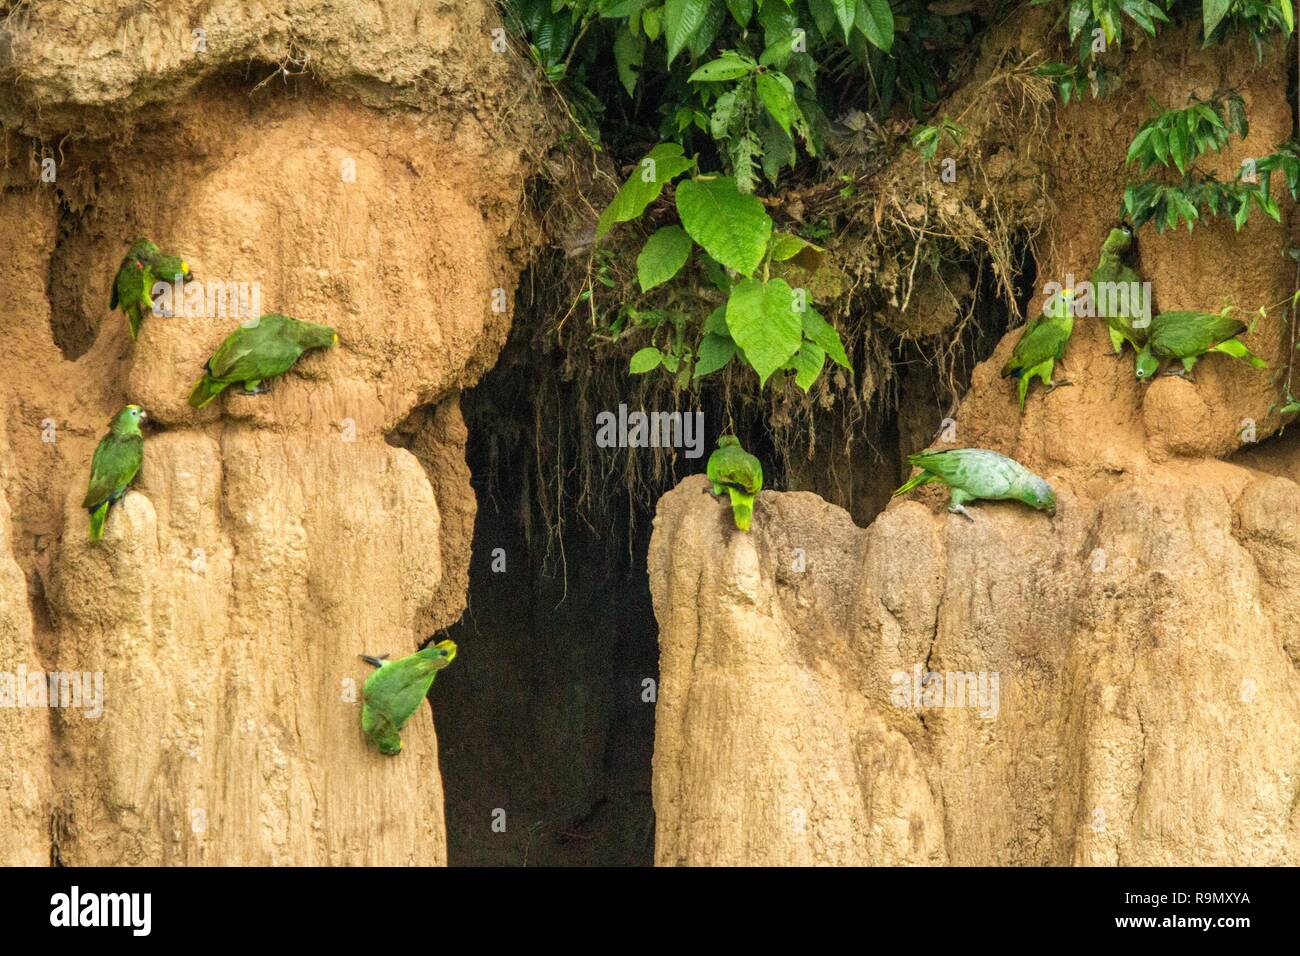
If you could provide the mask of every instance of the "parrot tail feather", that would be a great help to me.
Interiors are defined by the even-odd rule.
[[[89,539],[92,541],[97,541],[102,539],[105,522],[111,503],[108,499],[90,510],[90,528]]]
[[[137,305],[127,309],[127,315],[131,337],[133,341],[137,340],[142,322],[141,308]]]
[[[753,512],[753,496],[740,494],[733,491],[731,496],[734,520],[738,529],[746,532],[750,530]]]
[[[226,384],[215,380],[205,373],[195,384],[188,398],[188,404],[192,407],[198,409],[203,407],[213,400],[226,388]]]
[[[907,493],[914,488],[934,480],[938,477],[932,473],[923,469],[897,489],[893,493],[892,497],[897,497]]]
[[[1268,368],[1267,363],[1253,354],[1244,343],[1237,339],[1230,339],[1211,348],[1210,351],[1218,351],[1244,361],[1256,368]]]

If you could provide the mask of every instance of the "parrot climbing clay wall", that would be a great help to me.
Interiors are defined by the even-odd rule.
[[[950,444],[1001,450],[1048,480],[1060,498],[1055,517],[1012,503],[976,502],[970,519],[945,511],[946,490],[932,485],[890,505],[865,527],[812,493],[763,490],[748,534],[736,533],[725,510],[700,493],[706,479],[694,476],[660,499],[649,560],[663,668],[653,758],[659,864],[1300,864],[1300,648],[1294,635],[1300,615],[1300,434],[1280,429],[1273,375],[1222,355],[1201,360],[1193,377],[1136,382],[1132,354],[1116,358],[1101,319],[1079,318],[1064,360],[1070,386],[1031,391],[1022,416],[1014,383],[998,377],[1021,332],[1015,325],[979,367],[955,417]],[[1251,132],[1213,162],[1222,179],[1291,134],[1285,58],[1274,55],[1257,66],[1252,50],[1202,50],[1194,29],[1163,32],[1110,97],[1056,107],[1048,182],[1053,214],[1038,241],[1037,286],[1087,277],[1120,211],[1126,145],[1148,113],[1147,96],[1167,104],[1238,87],[1250,106]],[[1138,264],[1160,311],[1234,306],[1244,320],[1294,292],[1294,263],[1280,254],[1291,228],[1260,217],[1239,234],[1224,220],[1199,222],[1193,233],[1137,230]],[[1275,370],[1287,365],[1287,333],[1276,312],[1243,338]],[[1041,25],[1028,17],[1002,48],[1036,49]],[[943,696],[917,694],[922,675],[938,674]],[[904,454],[941,441],[928,430]],[[1285,223],[1293,206],[1277,185]]]
[[[525,253],[521,195],[529,170],[520,148],[542,113],[526,96],[515,101],[510,138],[497,108],[519,64],[474,52],[489,39],[491,4],[476,2],[425,10],[381,3],[383,27],[362,4],[294,4],[261,13],[233,4],[174,6],[137,22],[132,4],[102,3],[104,16],[73,16],[63,4],[37,8],[31,29],[13,35],[0,106],[8,136],[0,228],[16,241],[0,272],[7,349],[0,359],[0,667],[102,675],[103,715],[72,709],[0,708],[0,862],[432,865],[447,859],[437,741],[428,707],[407,722],[401,758],[386,759],[367,744],[359,726],[362,653],[405,655],[462,612],[474,511],[457,396],[495,362],[511,318],[492,304],[511,297]],[[337,328],[340,345],[308,354],[264,396],[226,395],[197,411],[185,401],[207,358],[238,323],[233,300],[146,317],[134,344],[121,314],[109,311],[109,284],[129,242],[143,234],[184,255],[201,286],[210,281],[256,284],[262,312],[280,311]],[[82,500],[90,455],[113,413],[128,400],[146,408],[150,419],[141,474],[108,518],[102,543],[88,541]],[[54,182],[40,181],[37,143],[63,141]],[[127,55],[96,55],[122,46],[120,32],[140,38]],[[201,50],[192,44],[195,24],[207,26]]]

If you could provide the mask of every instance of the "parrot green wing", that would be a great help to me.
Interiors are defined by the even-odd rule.
[[[119,498],[137,475],[143,459],[143,437],[138,434],[119,436],[110,433],[103,438],[97,447],[92,459],[90,479],[87,492],[82,504],[83,508],[92,510],[109,500]]]
[[[1020,466],[1012,460],[998,453],[983,449],[968,448],[939,451],[927,451],[909,456],[910,463],[934,475],[945,484],[981,498],[998,498],[1010,493],[1015,484]]]
[[[1004,378],[1019,372],[1026,372],[1050,360],[1056,361],[1062,359],[1072,331],[1072,324],[1053,317],[1041,315],[1026,328],[1001,372]]]
[[[715,486],[732,487],[747,495],[755,495],[761,490],[763,480],[761,463],[755,456],[745,451],[740,446],[727,446],[716,449],[711,455],[706,468],[707,476]]]
[[[1149,338],[1149,343],[1153,354],[1161,358],[1185,358],[1201,355],[1215,346],[1246,331],[1247,327],[1245,323],[1222,314],[1193,311],[1163,313],[1153,318]]]

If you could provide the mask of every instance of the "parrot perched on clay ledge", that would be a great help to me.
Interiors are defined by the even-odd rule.
[[[204,374],[194,385],[188,400],[189,405],[197,409],[204,407],[231,385],[243,383],[245,394],[259,394],[268,390],[267,381],[288,371],[308,349],[336,347],[339,340],[336,331],[329,326],[302,321],[277,313],[268,313],[255,320],[245,323],[228,337],[206,363]]]
[[[146,239],[137,239],[132,244],[115,277],[110,296],[110,309],[120,308],[127,317],[132,340],[137,340],[142,323],[144,311],[153,309],[152,290],[156,281],[171,283],[191,280],[193,276],[188,263],[182,258],[163,253],[156,244]]]
[[[1016,461],[995,451],[975,448],[960,448],[945,450],[928,450],[908,456],[909,463],[923,469],[893,493],[895,498],[919,486],[938,480],[952,489],[948,510],[974,520],[963,505],[978,499],[1003,500],[1016,500],[1054,516],[1057,503],[1056,495],[1048,483]]]
[[[109,431],[99,443],[93,455],[87,492],[81,504],[90,514],[90,540],[95,541],[102,539],[105,522],[110,508],[121,499],[138,473],[142,463],[144,442],[141,426],[147,415],[139,405],[128,404],[117,413],[110,423]]]
[[[383,754],[391,756],[400,753],[402,746],[399,731],[426,698],[438,672],[451,664],[457,655],[457,646],[452,640],[444,640],[396,661],[386,661],[387,655],[376,657],[363,655],[362,659],[378,668],[363,684],[362,729]]]
[[[736,435],[723,435],[718,440],[716,449],[707,462],[706,473],[711,485],[704,490],[719,498],[725,490],[729,497],[736,526],[740,531],[750,530],[755,497],[761,489],[763,480],[761,463],[755,456],[745,451]]]

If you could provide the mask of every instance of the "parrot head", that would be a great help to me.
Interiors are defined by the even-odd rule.
[[[139,260],[149,259],[160,251],[156,244],[149,240],[144,238],[136,238],[131,245],[128,254],[129,257]]]
[[[457,644],[451,640],[444,640],[424,648],[420,653],[432,661],[437,669],[445,668],[453,662],[457,653]]]
[[[1136,377],[1139,382],[1149,383],[1157,371],[1159,363],[1148,347],[1144,347],[1138,355],[1136,362]]]
[[[717,443],[717,448],[731,447],[733,446],[740,447],[740,441],[738,437],[734,435],[723,435],[718,438]]]
[[[141,425],[147,417],[147,413],[139,405],[128,404],[117,413],[110,424],[110,430],[116,434],[128,434],[138,432]]]
[[[1050,517],[1056,514],[1057,498],[1051,486],[1044,480],[1036,476],[1031,476],[1027,483],[1027,488],[1021,500],[1035,509],[1045,511]]]
[[[1103,244],[1103,253],[1122,253],[1129,248],[1133,240],[1133,231],[1126,223],[1118,227],[1112,228]]]

